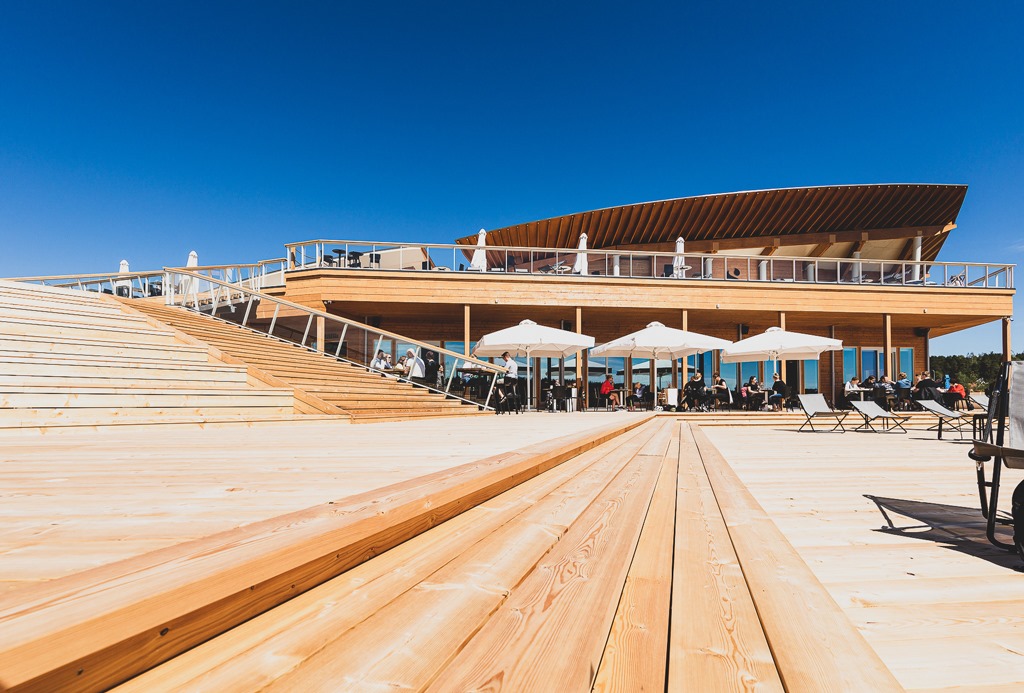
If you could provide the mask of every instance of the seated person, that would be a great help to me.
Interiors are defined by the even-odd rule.
[[[612,374],[606,374],[604,382],[600,385],[600,393],[603,397],[607,398],[610,405],[617,408],[620,404],[618,395],[615,391],[614,393],[615,387]]]
[[[937,395],[941,394],[939,386],[937,382],[933,380],[929,372],[925,371],[920,374],[919,378],[912,391],[914,398],[919,400],[923,399],[928,400],[932,400],[937,399]]]
[[[958,402],[965,401],[967,393],[963,385],[954,377],[950,377],[951,384],[943,394],[943,402],[946,407],[951,410],[956,408]]]
[[[891,411],[896,401],[897,394],[895,384],[886,375],[882,375],[875,387],[874,398],[876,403],[884,409]]]
[[[683,404],[689,410],[700,408],[704,403],[706,386],[704,381],[700,372],[695,372],[684,386],[684,393]]]
[[[395,370],[399,371],[404,374],[408,372],[408,366],[407,362],[408,358],[405,354],[399,358],[397,363],[395,366]]]
[[[746,401],[748,409],[760,409],[765,401],[765,392],[761,387],[756,376],[750,376],[746,385]]]
[[[730,391],[728,385],[724,379],[717,372],[713,374],[712,381],[712,389],[711,396],[718,402],[730,403]]]
[[[864,389],[873,389],[877,383],[876,379],[874,375],[868,375],[862,382],[861,387]]]
[[[379,350],[370,365],[371,369],[378,370],[383,370],[389,368],[389,365],[385,356],[385,352],[383,350]]]
[[[898,375],[898,379],[895,384],[897,388],[904,389],[912,389],[913,385],[910,379],[905,372],[900,372]]]
[[[772,394],[768,397],[768,402],[774,410],[781,411],[786,395],[786,385],[779,374],[775,373],[773,376],[773,383],[770,390]]]
[[[417,356],[415,350],[411,348],[406,351],[407,376],[411,379],[416,381],[423,382],[425,373],[425,366],[424,361]]]
[[[627,397],[627,404],[630,411],[634,411],[637,406],[642,406],[646,396],[648,388],[641,383],[633,383],[632,394]]]

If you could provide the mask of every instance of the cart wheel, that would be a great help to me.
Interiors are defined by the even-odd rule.
[[[1019,556],[1024,560],[1024,480],[1016,487],[1012,496],[1012,513],[1014,524],[1014,529],[1013,542]]]

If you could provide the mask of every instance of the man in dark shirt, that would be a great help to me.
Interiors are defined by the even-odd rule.
[[[913,390],[913,396],[917,399],[921,399],[930,400],[939,399],[938,394],[939,386],[937,382],[932,379],[931,375],[927,370],[921,373],[921,379],[918,381]]]

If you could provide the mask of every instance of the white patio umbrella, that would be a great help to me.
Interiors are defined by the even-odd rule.
[[[588,237],[586,233],[582,233],[580,237],[578,247],[579,251],[576,258],[572,271],[574,274],[587,275],[589,272],[588,262],[586,250]]]
[[[196,287],[195,280],[191,277],[185,277],[182,283],[181,290],[182,294],[186,297],[196,291]],[[189,253],[185,267],[190,268],[198,267],[198,256],[196,251],[193,250]]]
[[[778,327],[771,327],[763,333],[734,343],[722,351],[721,360],[726,363],[753,361],[775,361],[777,373],[779,359],[795,360],[815,359],[827,351],[837,351],[843,348],[841,340],[802,333],[786,331]]]
[[[124,288],[130,296],[132,283],[128,280],[119,280],[114,282],[115,292],[118,293],[118,290]],[[119,264],[118,274],[127,274],[130,272],[129,263],[126,259],[122,259]]]
[[[681,236],[676,240],[675,249],[676,256],[673,260],[673,277],[678,278],[685,278],[685,275],[687,268],[683,254],[685,250],[685,242]]]
[[[659,322],[651,322],[643,329],[608,342],[597,347],[590,352],[592,356],[617,357],[647,357],[655,362],[659,359],[676,359],[707,351],[723,349],[732,345],[729,341],[697,333],[667,327]],[[656,377],[651,377],[652,389],[656,393]]]
[[[470,265],[472,269],[485,272],[487,268],[486,251],[482,249],[486,246],[486,230],[481,228],[478,233],[477,249],[473,253]]]
[[[530,376],[530,359],[536,357],[561,358],[594,346],[594,338],[586,335],[550,327],[539,325],[531,320],[523,320],[520,324],[484,335],[478,342],[473,352],[477,357],[498,357],[507,351],[513,356],[526,356],[528,387],[532,392],[532,380]]]

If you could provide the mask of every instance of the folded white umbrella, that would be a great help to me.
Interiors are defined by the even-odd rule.
[[[738,341],[722,351],[721,360],[726,363],[774,360],[777,364],[780,359],[791,360],[816,359],[825,351],[837,351],[843,348],[841,340],[802,333],[786,331],[778,327],[772,327],[761,334]]]
[[[587,240],[588,238],[586,233],[582,233],[579,240],[578,248],[579,250],[572,270],[574,274],[587,275],[589,271],[587,255],[585,251],[587,247]]]
[[[683,256],[685,249],[685,242],[683,238],[679,237],[676,242],[675,247],[676,256],[673,261],[673,277],[678,278],[684,278],[686,271],[685,259]]]
[[[701,334],[668,327],[659,322],[652,322],[645,328],[596,347],[589,353],[596,357],[645,357],[653,360],[682,358],[707,351],[725,349],[731,345],[730,341]],[[652,388],[656,393],[656,378],[651,378]]]
[[[486,231],[480,228],[478,235],[477,247],[474,251],[471,260],[470,266],[472,269],[485,272],[487,268],[486,251],[482,249],[486,247]]]
[[[498,357],[507,351],[513,356],[525,356],[527,360],[527,377],[530,384],[530,359],[536,357],[561,358],[594,346],[594,338],[586,335],[541,325],[531,320],[523,320],[520,324],[484,335],[478,342],[473,351],[474,355],[480,357]]]

